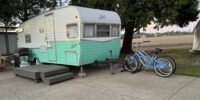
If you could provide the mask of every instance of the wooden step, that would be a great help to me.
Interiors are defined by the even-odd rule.
[[[74,78],[75,75],[73,73],[69,72],[65,73],[59,74],[53,76],[47,77],[43,77],[42,79],[45,84],[51,85],[55,83],[61,82],[66,80]]]
[[[69,70],[67,67],[65,68],[63,68],[51,70],[42,71],[40,74],[42,79],[43,78],[48,77],[61,74],[63,73],[67,73]]]

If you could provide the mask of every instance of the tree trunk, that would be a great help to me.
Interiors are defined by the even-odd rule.
[[[26,0],[24,0],[22,1],[23,9],[23,14],[24,12],[22,21],[25,22],[27,19],[28,21],[28,15],[29,17],[28,12],[28,4]]]
[[[133,28],[131,27],[127,27],[129,28],[125,28],[125,32],[124,36],[123,43],[121,50],[121,54],[123,54],[132,53],[133,51],[132,50],[132,46],[133,32]]]

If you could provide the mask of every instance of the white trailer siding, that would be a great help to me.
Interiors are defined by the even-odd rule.
[[[54,41],[54,34],[48,34],[50,30],[51,32],[55,31],[55,37],[56,41],[60,41],[75,40],[67,38],[66,31],[66,25],[71,24],[77,24],[79,29],[78,30],[78,38],[76,38],[76,40],[80,40],[81,37],[82,39],[82,34],[79,34],[83,32],[83,27],[84,23],[106,24],[121,25],[121,21],[120,18],[116,12],[101,10],[87,8],[81,7],[80,7],[71,6],[67,7],[51,11],[48,12],[44,14],[42,14],[27,21],[22,24],[21,27],[23,27],[23,32],[18,34],[18,47],[21,48],[29,47],[30,48],[37,48],[41,46],[48,46],[49,48],[49,45],[47,45],[47,41]],[[54,30],[53,27],[52,25],[46,25],[50,23],[51,22],[45,22],[46,18],[48,15],[49,13],[50,15],[49,16],[51,16],[54,24]],[[31,34],[31,43],[25,43],[25,35],[27,34]],[[90,40],[103,40],[100,38],[96,39],[94,38]],[[107,40],[112,39],[114,38],[112,37],[108,38],[107,39]],[[46,37],[45,38],[46,35],[50,35]]]
[[[55,31],[55,37],[56,41],[64,41],[69,40],[71,39],[67,39],[66,30],[66,25],[69,24],[73,23],[79,25],[80,27],[80,20],[78,16],[78,12],[76,8],[74,7],[67,7],[65,8],[64,8],[52,11],[49,12],[38,16],[31,19],[25,22],[20,26],[23,27],[23,32],[18,34],[18,47],[21,48],[37,48],[41,46],[47,46],[47,41],[53,41],[54,39],[54,34],[50,34]],[[31,43],[25,43],[25,35],[27,34],[31,34]],[[47,20],[45,16],[48,16],[48,14],[52,14],[52,16],[50,15],[52,18]],[[51,25],[47,25],[50,23],[54,23],[54,30],[52,24]],[[47,21],[51,21],[53,20],[55,22],[45,22],[45,20]],[[47,35],[49,35],[48,37],[44,37]],[[39,32],[42,31],[44,32]],[[77,39],[79,39],[78,37]]]
[[[80,25],[80,20],[78,12],[76,8],[74,7],[67,7],[62,9],[57,9],[59,10],[55,12],[54,20],[55,22],[55,27],[56,39],[57,41],[70,40],[68,39],[67,38],[66,29],[66,25],[69,24],[73,24],[73,23],[78,25],[79,27]],[[77,39],[79,39],[78,37]]]
[[[42,33],[39,32],[39,29],[43,28],[43,30],[45,26],[44,21],[44,17],[40,15],[40,16],[33,18],[32,19],[27,21],[20,26],[23,27],[23,32],[18,34],[18,47],[21,48],[37,48],[41,45],[46,45],[45,38],[45,34],[44,32]],[[25,43],[25,35],[26,35],[29,34],[31,35],[31,43]]]

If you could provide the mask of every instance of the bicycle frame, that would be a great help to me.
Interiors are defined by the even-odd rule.
[[[172,58],[168,57],[160,57],[157,55],[161,53],[163,49],[157,48],[155,48],[154,54],[150,55],[146,52],[143,50],[141,50],[141,48],[140,44],[145,43],[148,41],[144,41],[142,42],[135,42],[133,43],[136,48],[136,49],[135,53],[131,54],[132,55],[127,55],[124,59],[123,64],[124,70],[134,73],[141,70],[142,66],[149,69],[153,69],[158,76],[163,77],[168,77],[174,73],[176,69],[176,64]]]
[[[161,63],[163,62],[157,60],[158,58],[156,54],[153,54],[151,58],[147,53],[143,52],[145,51],[137,50],[133,56],[139,59],[143,66],[145,67],[152,68],[156,67],[163,68],[165,67],[165,63]],[[155,64],[156,62],[156,66]]]

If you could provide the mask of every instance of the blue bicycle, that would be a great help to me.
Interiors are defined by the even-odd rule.
[[[169,56],[163,57],[158,57],[157,54],[161,53],[163,50],[159,48],[156,48],[152,56],[151,57],[145,52],[140,49],[140,44],[147,42],[149,41],[145,41],[141,43],[135,43],[137,49],[134,54],[128,55],[125,57],[123,64],[124,65],[124,69],[128,71],[133,73],[137,71],[141,70],[142,66],[146,67],[144,68],[149,68],[154,69],[155,72],[158,76],[163,77],[168,77],[174,73],[176,69],[176,64],[174,60],[170,57]]]

